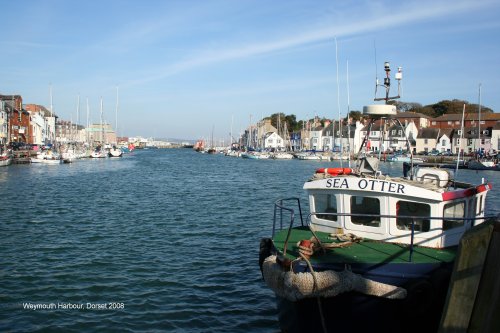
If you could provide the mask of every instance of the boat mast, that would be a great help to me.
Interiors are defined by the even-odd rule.
[[[104,133],[103,116],[103,100],[101,95],[100,102],[100,114],[101,132],[101,142],[102,150],[104,147]]]
[[[90,112],[89,105],[88,97],[86,97],[86,113],[87,111],[86,117],[87,115],[86,124],[86,140],[87,144],[90,144],[89,139],[89,116]]]
[[[77,128],[78,130],[79,118],[80,101],[80,96],[78,93],[77,103],[77,107],[76,124],[75,133],[78,133]],[[77,141],[75,137],[72,139],[75,141]]]
[[[350,169],[351,165],[351,137],[350,139],[351,131],[350,108],[350,104],[349,85],[349,73],[348,60],[347,62],[347,126],[348,146],[348,166]],[[341,156],[341,161],[342,159],[342,154]]]
[[[118,117],[119,99],[119,89],[117,85],[116,90],[116,102],[115,119],[115,129],[117,135],[118,133]]]
[[[455,178],[456,180],[459,167],[460,157],[460,153],[462,150],[462,145],[464,133],[464,121],[465,109],[465,105],[464,103],[463,108],[461,123],[461,129],[459,149],[457,156],[457,161],[455,171],[455,175],[454,180]]]
[[[479,154],[481,151],[481,112],[481,84],[479,84],[479,93],[478,112],[478,146]]]
[[[337,91],[337,99],[338,117],[339,127],[338,125],[339,131],[339,139],[340,161],[340,167],[342,167],[343,161],[342,157],[343,153],[342,138],[342,125],[340,107],[340,98],[339,79],[338,58],[338,46],[336,37],[335,36],[336,56],[336,69]],[[335,130],[334,122],[333,120],[332,131],[332,135],[333,137]],[[334,138],[333,143],[332,152],[335,145],[335,140]]]

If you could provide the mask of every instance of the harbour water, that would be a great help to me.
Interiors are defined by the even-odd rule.
[[[65,165],[11,165],[0,170],[0,332],[94,332],[98,331],[135,332],[157,331],[174,332],[279,332],[273,293],[263,284],[258,265],[259,239],[271,234],[274,201],[280,198],[298,196],[306,203],[302,186],[316,168],[337,165],[331,162],[288,160],[251,160],[196,153],[190,149],[139,150],[120,159],[88,159]],[[459,170],[459,179],[477,183],[484,177],[494,185],[486,201],[487,215],[500,213],[500,172]],[[385,163],[381,167],[395,175],[401,175],[403,165]]]

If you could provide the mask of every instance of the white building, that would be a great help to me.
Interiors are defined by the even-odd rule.
[[[264,140],[264,149],[268,149],[283,150],[285,147],[285,143],[283,139],[275,132],[270,132],[265,135]]]

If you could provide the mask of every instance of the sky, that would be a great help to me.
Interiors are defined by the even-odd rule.
[[[77,1],[55,0],[0,0],[2,11],[2,32],[0,36],[0,95],[20,94],[25,104],[40,104],[52,109],[59,118],[81,124],[99,123],[101,119],[100,102],[102,98],[102,118],[114,128],[119,136],[189,139],[212,138],[229,142],[230,134],[237,138],[250,124],[274,113],[295,114],[298,120],[310,119],[315,116],[338,119],[350,110],[362,110],[363,106],[374,103],[376,78],[383,80],[385,60],[391,63],[393,92],[397,93],[394,74],[401,65],[403,73],[401,101],[428,105],[444,100],[458,99],[483,105],[500,113],[500,0],[415,1],[369,0],[352,1],[294,0],[95,0]]]

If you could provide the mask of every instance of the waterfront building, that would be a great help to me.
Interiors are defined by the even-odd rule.
[[[494,127],[500,120],[500,113],[466,113],[464,119],[464,127]],[[459,114],[445,114],[441,116],[431,119],[430,123],[430,127],[444,129],[448,128],[455,129],[461,129],[462,115],[461,113]]]
[[[8,142],[8,114],[5,105],[5,101],[1,100],[0,101],[0,146],[6,145]]]

